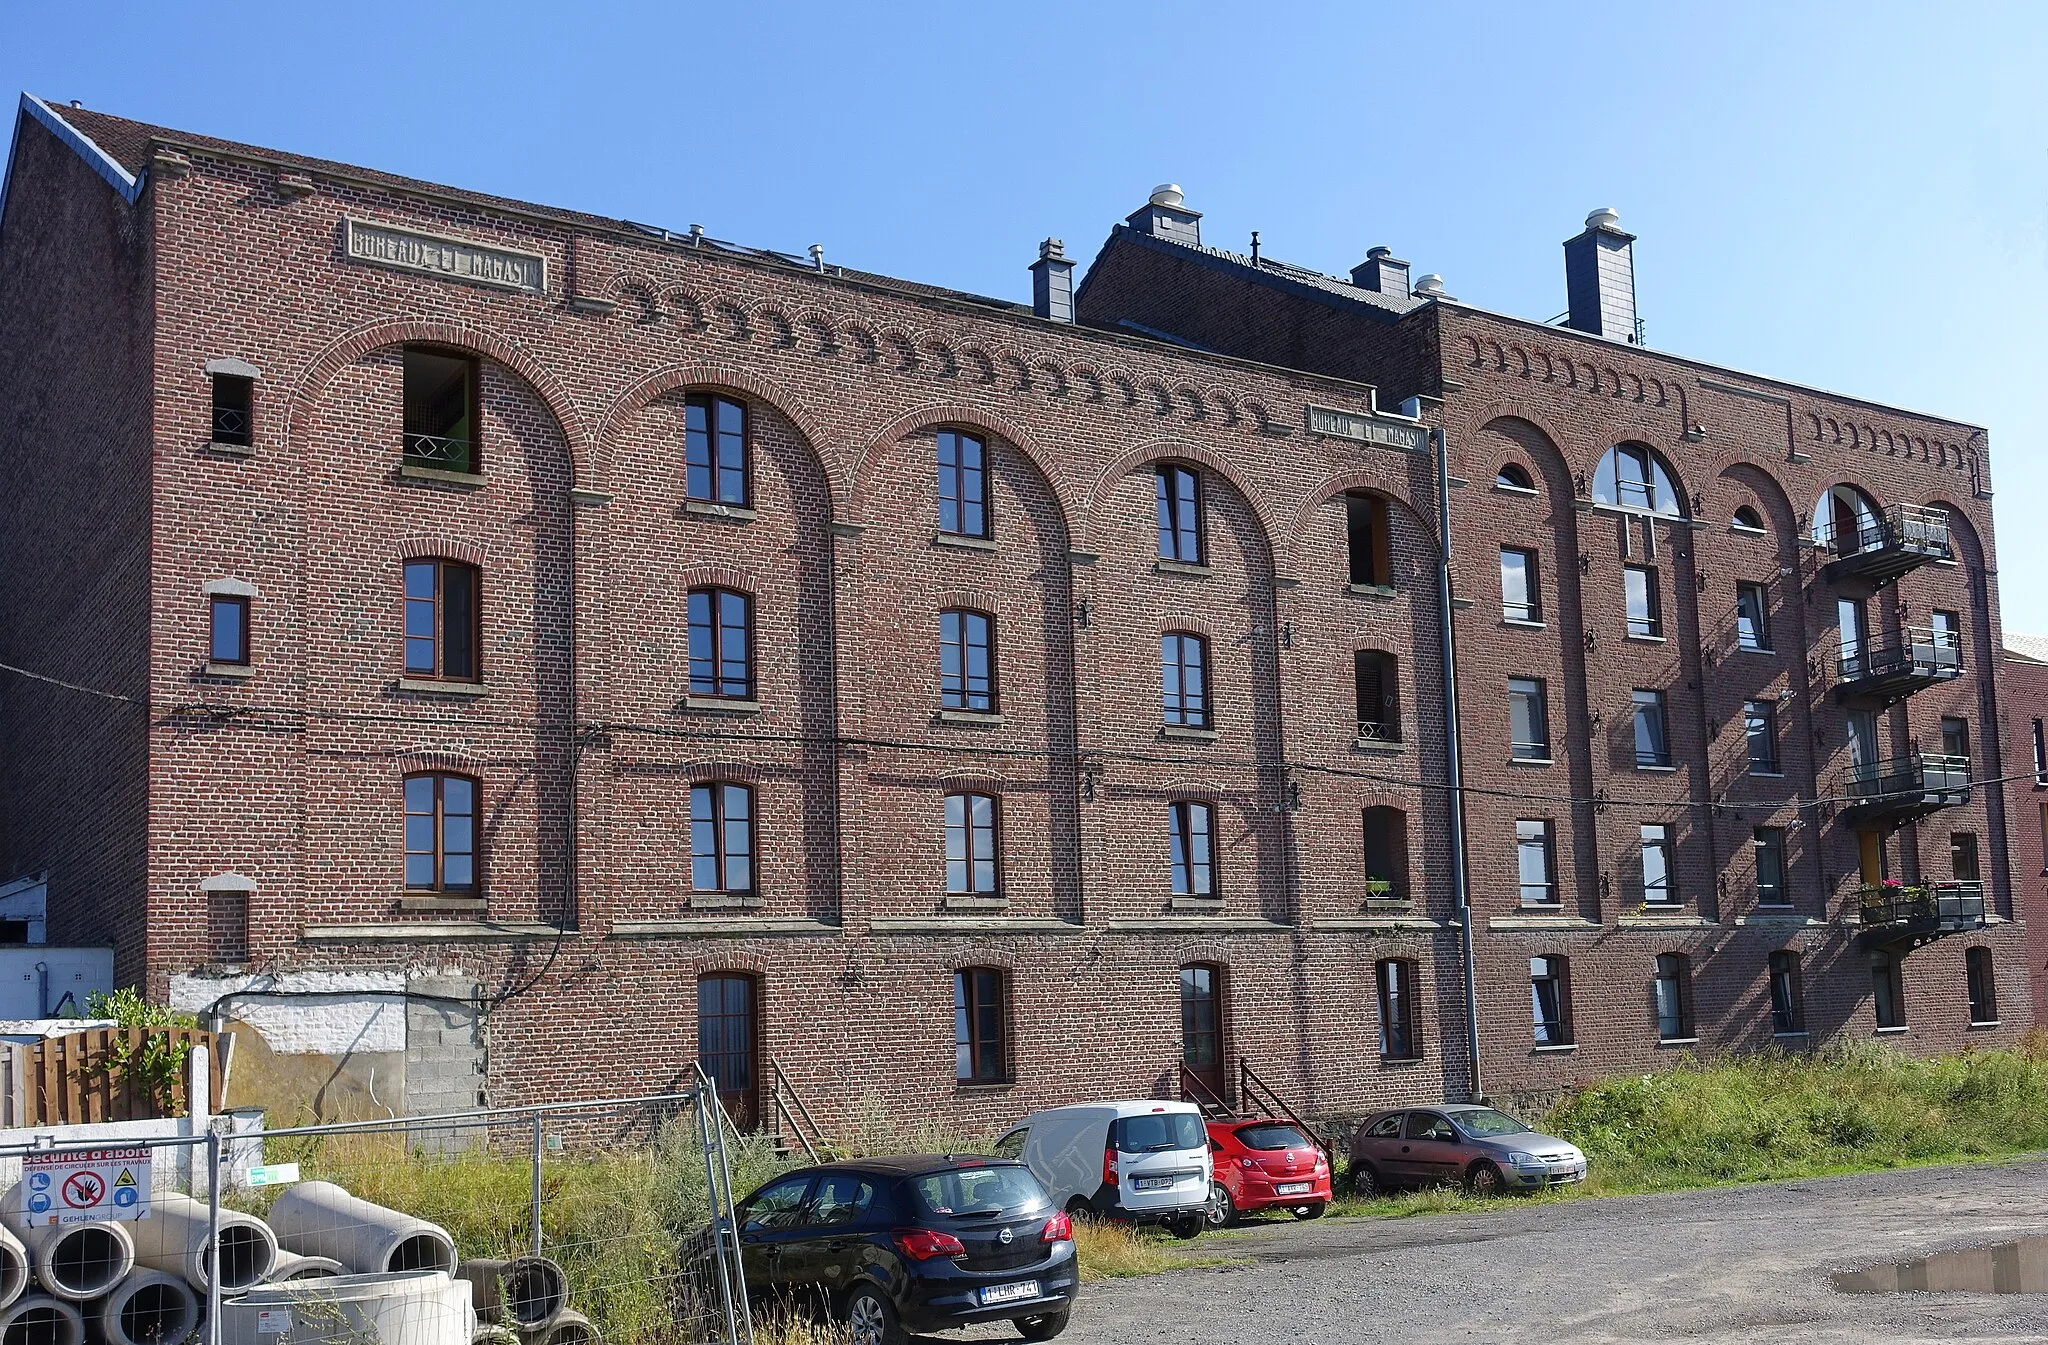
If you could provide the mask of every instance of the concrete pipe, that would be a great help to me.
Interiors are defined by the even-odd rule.
[[[489,1323],[506,1322],[524,1331],[542,1327],[568,1306],[567,1280],[560,1265],[545,1257],[523,1256],[506,1260],[482,1259],[463,1262],[456,1272],[457,1278],[470,1282],[474,1289],[474,1304],[480,1320]]]
[[[0,1345],[83,1345],[85,1334],[84,1318],[76,1304],[46,1295],[34,1294],[20,1297],[0,1315]]]
[[[478,1326],[471,1302],[471,1286],[441,1271],[347,1275],[258,1287],[222,1303],[220,1330],[221,1345],[464,1345],[474,1339]]]
[[[512,1328],[501,1323],[484,1323],[480,1322],[472,1339],[471,1345],[521,1345],[521,1338]]]
[[[184,1277],[153,1268],[133,1272],[113,1292],[91,1304],[87,1311],[95,1340],[106,1345],[182,1345],[198,1327],[202,1309],[198,1295]]]
[[[600,1335],[586,1316],[573,1309],[563,1309],[554,1319],[538,1329],[521,1333],[524,1345],[601,1345]]]
[[[355,1274],[435,1270],[452,1275],[458,1261],[452,1237],[441,1227],[360,1199],[331,1183],[316,1181],[291,1186],[276,1200],[269,1217],[280,1246],[295,1253],[333,1258]]]
[[[279,1250],[266,1283],[279,1284],[340,1276],[346,1273],[346,1268],[332,1258],[302,1255],[287,1251]]]
[[[24,1237],[37,1283],[57,1298],[75,1301],[94,1299],[110,1292],[134,1269],[134,1248],[128,1225],[116,1221],[28,1229]]]
[[[25,1293],[30,1281],[29,1253],[20,1238],[4,1225],[0,1225],[0,1310],[9,1306]]]
[[[154,1194],[149,1218],[130,1226],[137,1265],[178,1275],[202,1292],[207,1291],[213,1256],[209,1235],[208,1204],[172,1191]],[[262,1220],[244,1213],[223,1209],[220,1213],[221,1290],[225,1293],[237,1293],[265,1281],[279,1252],[276,1236]]]

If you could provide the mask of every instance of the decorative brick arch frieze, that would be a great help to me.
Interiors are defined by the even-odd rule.
[[[1056,505],[1066,537],[1058,540],[1065,545],[1074,534],[1074,522],[1078,515],[1070,483],[1054,467],[1052,458],[1032,433],[1008,417],[960,401],[934,402],[904,413],[873,437],[853,461],[845,477],[835,484],[834,515],[855,522],[864,522],[869,504],[866,494],[872,467],[880,455],[908,436],[924,429],[954,425],[978,430],[998,438],[1017,451],[1035,471]]]
[[[1157,784],[1149,791],[1167,802],[1199,802],[1214,803],[1230,796],[1231,791],[1211,781],[1195,780],[1184,776]]]
[[[443,559],[459,561],[483,569],[488,569],[488,558],[482,544],[442,534],[409,534],[398,541],[397,550],[400,560],[431,559]]]
[[[705,976],[723,974],[752,976],[756,981],[764,999],[771,966],[770,960],[765,953],[739,948],[723,948],[702,954],[687,961],[687,973],[693,983]],[[761,1010],[758,1002],[755,1009],[757,1018]],[[694,1015],[692,1015],[692,1029],[694,1032]]]
[[[570,455],[573,476],[580,486],[589,475],[591,438],[584,418],[564,386],[532,355],[494,332],[458,318],[419,318],[380,321],[360,327],[334,340],[312,360],[299,377],[291,393],[287,430],[287,452],[312,434],[312,419],[322,394],[341,370],[379,350],[411,343],[432,344],[463,350],[492,361],[524,381],[550,413]]]
[[[1086,499],[1080,532],[1087,542],[1083,549],[1099,553],[1107,548],[1103,533],[1111,524],[1100,516],[1101,503],[1119,482],[1145,464],[1161,461],[1181,461],[1197,464],[1228,483],[1244,501],[1252,517],[1267,562],[1269,579],[1276,559],[1274,509],[1264,490],[1248,481],[1228,460],[1208,449],[1177,439],[1163,438],[1133,446],[1112,460],[1098,475]]]
[[[762,581],[759,575],[750,568],[721,563],[706,563],[686,567],[677,573],[676,588],[684,590],[708,587],[722,587],[751,595],[761,591]]]
[[[589,477],[593,488],[615,492],[622,484],[614,457],[617,440],[628,419],[659,398],[682,388],[720,388],[735,391],[769,406],[789,421],[811,454],[838,518],[837,504],[843,493],[840,476],[831,461],[841,456],[819,416],[803,402],[786,391],[740,369],[706,363],[668,365],[643,376],[612,401],[601,420],[594,440]]]
[[[1282,574],[1298,576],[1302,571],[1302,551],[1316,512],[1335,497],[1357,490],[1366,490],[1383,497],[1414,520],[1433,547],[1440,549],[1434,518],[1411,504],[1403,489],[1387,473],[1372,469],[1358,469],[1327,478],[1313,487],[1293,516],[1288,530],[1281,540],[1281,556],[1277,567]]]

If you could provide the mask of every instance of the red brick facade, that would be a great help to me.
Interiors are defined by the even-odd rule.
[[[1087,289],[1093,328],[940,291],[60,110],[144,184],[130,207],[36,116],[21,119],[0,240],[1,400],[41,409],[9,424],[4,568],[80,587],[12,599],[0,661],[148,700],[142,707],[0,681],[7,764],[0,874],[50,869],[52,940],[115,940],[122,974],[157,986],[193,970],[448,970],[475,977],[488,995],[489,1097],[501,1102],[677,1085],[696,1061],[696,978],[723,970],[759,976],[757,1051],[835,1121],[873,1105],[917,1108],[979,1130],[1051,1101],[1178,1087],[1183,966],[1221,968],[1225,1048],[1306,1109],[1329,1116],[1468,1088],[1462,976],[1450,880],[1433,466],[1427,454],[1308,432],[1311,405],[1374,420],[1374,388],[1428,395],[1421,423],[1450,437],[1456,561],[1480,1031],[1490,1091],[1541,1090],[1659,1059],[1646,981],[1656,952],[1690,951],[1703,1045],[1769,1041],[1758,989],[1769,949],[1802,949],[1812,1034],[1869,1030],[1869,977],[1849,923],[1855,846],[1793,799],[1828,795],[1843,729],[1824,675],[1833,625],[1799,521],[1828,480],[1852,478],[1882,501],[1948,502],[1965,540],[1958,564],[1909,575],[1900,597],[1966,612],[1967,676],[1894,712],[1901,744],[1951,705],[1988,727],[1996,632],[1981,433],[1905,416],[1730,376],[1445,304],[1361,337],[1342,363],[1184,330],[1214,355],[1115,328],[1118,316],[1177,331],[1150,303],[1182,282],[1124,273],[1114,245]],[[1659,447],[1700,500],[1693,519],[1652,523],[1672,629],[1661,647],[1625,647],[1614,610],[1622,519],[1590,506],[1576,478],[1622,439]],[[482,688],[434,689],[402,675],[403,564],[427,556],[480,569]],[[410,342],[478,356],[480,472],[433,475],[402,464],[402,350]],[[482,904],[406,892],[403,780],[436,769],[478,781]],[[344,219],[545,258],[546,293],[530,294],[349,259]],[[689,788],[710,780],[754,788],[759,897],[709,902],[691,891]],[[1961,944],[1995,948],[2011,1032],[2028,997],[2015,930],[1998,925],[1912,955],[1909,1041],[1924,1050],[1961,1043]],[[707,390],[745,402],[752,464],[749,508],[710,512],[684,499],[684,397]],[[711,705],[690,694],[686,592],[715,583],[753,599],[753,702]],[[1000,799],[1001,896],[968,904],[944,894],[943,796],[969,788]],[[938,612],[986,611],[998,631],[998,715],[945,715],[938,700]],[[955,1081],[953,971],[1006,970],[1010,1080]],[[934,460],[940,429],[969,429],[989,445],[991,540],[963,546],[939,535]],[[1161,728],[1159,646],[1165,632],[1200,634],[1211,652],[1212,735]],[[1633,916],[1623,871],[1637,820],[1674,820],[1683,915]],[[1512,820],[1551,798],[1564,910],[1535,918],[1515,908]],[[1608,751],[1635,685],[1669,689],[1678,772],[1644,779]],[[1201,477],[1206,550],[1197,568],[1160,564],[1152,499],[1160,462]],[[1792,848],[1797,911],[1756,919],[1744,890],[1748,827],[1804,816]],[[1216,900],[1173,898],[1166,812],[1181,799],[1216,807]],[[1500,681],[1527,672],[1550,678],[1555,766],[1506,765]],[[1527,956],[1571,956],[1577,1053],[1530,1053]],[[1504,537],[1540,550],[1548,629],[1498,628],[1491,567]],[[229,579],[254,587],[252,673],[207,668],[205,586]],[[211,447],[208,363],[231,358],[258,368],[252,453]],[[1741,779],[1740,700],[1789,688],[1783,781]],[[1383,1060],[1374,964],[1398,957],[1418,973],[1418,1060]],[[1361,847],[1364,808],[1402,811],[1409,904],[1369,899]],[[1402,729],[1394,743],[1357,742],[1353,654],[1393,655]],[[1389,585],[1347,582],[1346,491],[1387,501]],[[1729,657],[1731,584],[1753,574],[1775,585],[1780,653]],[[1919,825],[1979,830],[1999,914],[2011,914],[1997,789]],[[1753,500],[1770,521],[1762,536],[1728,532],[1733,506]],[[1530,468],[1533,494],[1488,488],[1506,459]],[[1919,872],[1909,828],[1890,863]]]
[[[2027,957],[2036,1023],[2048,1018],[2048,918],[2048,807],[2048,642],[2038,637],[2009,638],[1998,669],[1998,687],[2012,751],[2007,773],[2013,775],[2009,849],[2015,902],[2028,921]]]

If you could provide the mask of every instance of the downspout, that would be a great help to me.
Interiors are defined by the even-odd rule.
[[[1447,436],[1441,427],[1431,431],[1436,453],[1440,552],[1438,580],[1450,812],[1451,872],[1463,967],[1466,1038],[1469,1062],[1469,1095],[1475,1101],[1483,1097],[1476,1003],[1476,966],[1468,888],[1462,772],[1462,753],[1453,616],[1451,564],[1452,554]]]

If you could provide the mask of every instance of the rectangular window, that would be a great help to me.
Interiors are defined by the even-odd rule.
[[[1788,950],[1777,950],[1769,955],[1769,969],[1773,1033],[1781,1035],[1804,1034],[1803,991],[1799,953]]]
[[[731,699],[749,699],[753,690],[751,675],[751,601],[746,595],[728,589],[693,589],[688,595],[688,627],[690,674],[690,694]]]
[[[212,443],[249,447],[253,442],[253,378],[214,373],[211,377],[212,391]]]
[[[1745,650],[1769,652],[1773,648],[1768,621],[1768,590],[1764,584],[1743,582],[1737,584],[1737,633],[1739,647]]]
[[[1975,883],[1981,881],[1979,858],[1978,836],[1972,832],[1951,832],[1950,851],[1952,877],[1959,882]]]
[[[1007,1007],[1006,974],[997,968],[964,969],[955,973],[956,1079],[961,1082],[995,1083],[1007,1080],[1006,1027]]]
[[[1999,1022],[1993,955],[1990,948],[1979,946],[1966,949],[1966,974],[1970,1024],[1975,1025],[1989,1025]]]
[[[1656,569],[1652,567],[1628,565],[1624,568],[1625,601],[1628,636],[1636,638],[1661,638],[1663,634],[1661,616],[1661,596]]]
[[[692,885],[695,892],[746,895],[754,893],[754,831],[752,790],[744,785],[716,782],[694,785],[691,792]]]
[[[1871,953],[1873,1008],[1876,1026],[1881,1029],[1893,1029],[1906,1027],[1901,958],[1884,950]]]
[[[1672,884],[1672,845],[1669,826],[1662,824],[1643,824],[1639,826],[1642,864],[1643,899],[1646,905],[1672,904],[1679,901]]]
[[[476,784],[469,777],[442,773],[429,773],[406,777],[403,788],[405,853],[404,860],[405,885],[408,890],[472,896],[476,891]]]
[[[996,799],[989,795],[977,793],[948,794],[945,799],[945,834],[946,890],[948,894],[995,898],[999,892],[997,813]]]
[[[1638,689],[1632,692],[1635,750],[1635,764],[1639,767],[1669,767],[1672,763],[1667,727],[1665,695],[1662,691]]]
[[[209,661],[213,663],[247,666],[250,662],[250,600],[246,596],[214,595],[210,598]]]
[[[1540,590],[1536,554],[1533,550],[1514,548],[1501,548],[1500,555],[1503,619],[1516,621],[1541,622]]]
[[[2048,785],[2048,734],[2044,734],[2044,721],[2036,717],[2032,722],[2032,736],[2033,766],[2036,785]]]
[[[1863,634],[1865,625],[1863,607],[1861,600],[1838,598],[1838,617],[1840,673],[1845,680],[1863,677]]]
[[[993,653],[993,619],[985,613],[962,610],[948,610],[941,613],[941,681],[942,705],[946,708],[992,713],[996,710],[996,692]]]
[[[1163,721],[1168,725],[1206,729],[1209,723],[1206,670],[1206,641],[1197,635],[1171,632],[1161,636],[1161,684]]]
[[[1687,1041],[1694,1037],[1692,1013],[1689,959],[1681,954],[1663,954],[1656,957],[1653,991],[1658,1036],[1661,1041]]]
[[[1940,722],[1941,751],[1943,755],[1967,760],[1970,754],[1968,721],[1959,717],[1943,717]]]
[[[1953,651],[1960,651],[1960,622],[1958,612],[1936,609],[1930,613],[1930,628],[1933,642],[1937,648]]]
[[[1545,761],[1550,760],[1551,748],[1548,732],[1546,690],[1543,680],[1531,678],[1510,678],[1508,682],[1510,706],[1511,754],[1514,760]]]
[[[984,442],[979,437],[952,430],[941,430],[937,436],[937,459],[940,533],[981,538],[988,536],[986,496],[986,454]]]
[[[1391,560],[1389,544],[1389,518],[1385,499],[1375,495],[1354,492],[1346,495],[1347,551],[1349,582],[1354,585],[1386,587],[1391,585]]]
[[[746,420],[745,404],[730,398],[711,394],[692,394],[686,397],[686,494],[690,500],[744,507],[749,503]]]
[[[1775,775],[1780,774],[1774,701],[1746,701],[1744,707],[1744,715],[1749,767],[1751,774]]]
[[[1550,956],[1530,958],[1530,983],[1534,1042],[1538,1046],[1564,1046],[1572,1043],[1568,959]]]
[[[1371,741],[1400,742],[1398,677],[1395,656],[1384,651],[1366,650],[1354,652],[1355,695],[1359,738]]]
[[[1752,842],[1755,861],[1757,901],[1761,906],[1781,906],[1791,904],[1786,879],[1785,829],[1781,827],[1759,827],[1754,829]]]
[[[1375,964],[1380,1015],[1382,1056],[1391,1059],[1413,1059],[1419,1056],[1414,1028],[1415,964],[1407,959],[1384,959]]]
[[[478,367],[475,359],[407,347],[403,354],[403,456],[409,464],[463,473],[480,471],[475,412]]]
[[[1212,855],[1213,809],[1208,803],[1183,801],[1171,804],[1169,820],[1172,891],[1175,896],[1209,898],[1215,895]]]
[[[1363,836],[1367,895],[1371,898],[1399,900],[1408,898],[1406,815],[1398,809],[1384,806],[1375,806],[1363,809]]]
[[[404,564],[404,671],[410,677],[474,682],[480,676],[477,654],[479,639],[478,571],[471,565],[446,560],[415,560]]]
[[[1523,906],[1544,906],[1557,904],[1552,824],[1547,820],[1522,819],[1516,822],[1517,856],[1520,901]]]
[[[1200,485],[1198,474],[1187,468],[1163,463],[1157,469],[1156,492],[1159,556],[1164,560],[1194,565],[1203,563]]]

